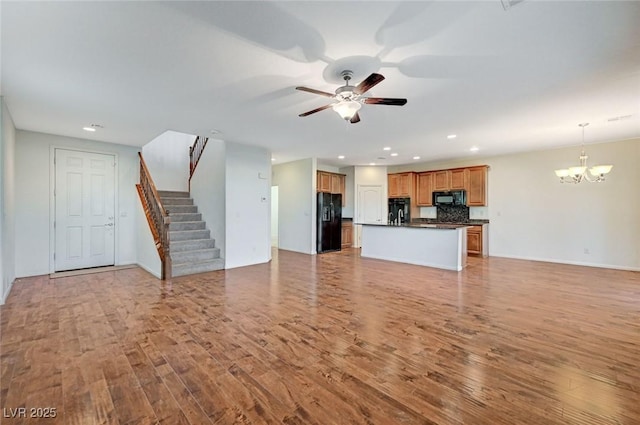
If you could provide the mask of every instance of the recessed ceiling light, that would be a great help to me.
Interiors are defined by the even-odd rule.
[[[476,152],[480,149],[476,146],[474,146],[470,148],[470,151],[472,152]]]
[[[390,156],[394,157],[398,156],[398,153],[391,153]]]
[[[371,166],[375,166],[377,164],[373,162],[372,162],[368,164]]]
[[[275,158],[271,158],[271,161],[276,161],[276,159]]]
[[[340,155],[339,154],[338,159],[343,159],[346,157],[344,155]]]
[[[420,159],[420,156],[414,156],[413,159],[416,160]]]
[[[454,139],[458,136],[454,134],[451,134],[447,136],[447,139]]]
[[[388,151],[391,150],[391,147],[384,147],[383,149],[384,151]]]
[[[83,127],[83,130],[90,132],[95,132],[96,130],[96,128],[90,127]]]

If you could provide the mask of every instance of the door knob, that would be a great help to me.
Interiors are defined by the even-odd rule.
[[[103,226],[110,226],[108,227],[114,226],[114,223],[108,223]]]

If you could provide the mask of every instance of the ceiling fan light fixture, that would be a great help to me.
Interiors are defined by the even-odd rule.
[[[362,104],[356,101],[343,101],[338,103],[337,103],[332,106],[333,110],[337,113],[345,120],[351,120],[356,113],[362,108]]]

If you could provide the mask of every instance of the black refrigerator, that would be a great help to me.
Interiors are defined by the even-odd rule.
[[[326,252],[340,250],[341,248],[342,195],[318,192],[317,195],[317,253],[321,253]]]

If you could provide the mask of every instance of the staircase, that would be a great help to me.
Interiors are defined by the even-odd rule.
[[[215,240],[210,238],[210,231],[206,228],[206,224],[190,197],[189,192],[167,191],[158,191],[163,206],[168,211],[171,222],[169,226],[170,255],[172,264],[171,268],[173,277],[224,269],[224,261],[220,256],[220,249],[215,247]]]

